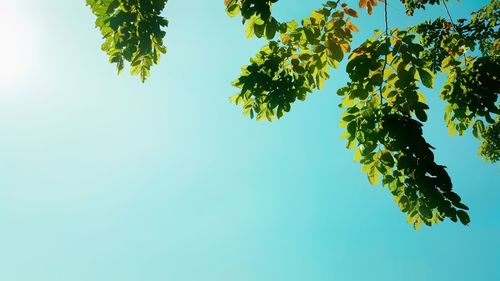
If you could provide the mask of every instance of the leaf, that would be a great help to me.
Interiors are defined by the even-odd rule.
[[[452,204],[458,208],[465,210],[469,210],[469,208],[465,205],[462,203],[459,202]]]
[[[266,24],[265,30],[266,38],[269,39],[273,39],[275,37],[277,30],[277,23],[273,22]]]
[[[328,48],[331,54],[331,57],[335,60],[339,62],[343,60],[344,56],[343,50],[342,50],[341,46],[333,43],[332,44],[328,44]]]
[[[317,88],[320,90],[324,87],[324,79],[322,78],[318,75],[316,77]]]
[[[361,157],[361,151],[358,147],[355,151],[354,156],[354,161],[358,163]]]
[[[433,88],[434,86],[434,76],[432,72],[429,69],[425,68],[417,68],[417,70],[419,74],[420,79],[423,85],[428,88]]]
[[[345,43],[341,43],[340,46],[341,47],[343,52],[346,53],[351,51],[351,48],[349,44]]]
[[[453,203],[457,203],[461,201],[461,200],[460,196],[453,192],[447,192],[443,194],[443,195]]]
[[[359,28],[355,25],[349,20],[347,20],[346,23],[346,27],[354,32],[359,32]]]
[[[381,154],[380,158],[383,163],[387,166],[392,167],[394,166],[394,159],[389,151],[385,151],[385,152]]]
[[[355,9],[348,8],[344,8],[344,12],[350,16],[354,17],[358,17],[358,15],[357,11],[353,10]]]
[[[380,179],[380,174],[378,170],[377,170],[375,165],[373,164],[369,166],[367,175],[369,180],[370,184],[374,186],[377,185]]]
[[[470,218],[468,214],[464,211],[463,210],[459,210],[455,212],[457,213],[456,214],[460,220],[462,224],[467,225],[470,223]]]
[[[312,56],[308,53],[303,53],[301,54],[300,54],[299,58],[302,60],[309,60]]]
[[[428,118],[426,112],[422,108],[419,108],[415,109],[415,114],[419,121],[420,120],[422,122],[426,122]]]
[[[451,123],[447,125],[448,131],[451,136],[454,136],[456,131],[455,126],[455,124],[453,123]]]
[[[226,9],[226,13],[231,17],[233,17],[237,15],[240,11],[240,7],[237,1],[238,0],[223,0],[225,1]]]
[[[141,66],[139,65],[133,65],[130,69],[131,75],[135,76],[139,74],[141,71]]]
[[[259,38],[263,37],[265,30],[265,25],[263,24],[258,24],[256,21],[253,26],[255,36]]]
[[[422,223],[422,220],[421,219],[417,219],[413,224],[414,229],[417,230],[421,227]]]
[[[335,9],[337,6],[337,2],[331,1],[327,1],[326,4],[327,6],[333,9]]]
[[[229,97],[229,102],[232,103],[238,104],[238,102],[240,99],[240,95],[239,93],[234,95],[233,95]]]
[[[481,138],[481,134],[482,136],[484,132],[484,124],[481,120],[477,120],[473,126],[473,133],[474,137],[479,138],[477,139]]]
[[[246,38],[250,38],[254,36],[255,35],[254,28],[255,22],[254,18],[256,17],[252,17],[247,23],[246,27],[245,28],[245,34]]]

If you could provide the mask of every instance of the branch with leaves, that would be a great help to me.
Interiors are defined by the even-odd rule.
[[[352,32],[360,30],[351,21],[359,15],[355,10],[337,1],[327,1],[322,9],[315,11],[297,28],[295,22],[287,23],[286,31],[281,32],[280,41],[269,41],[275,46],[284,45],[273,49],[266,48],[250,60],[252,64],[243,68],[243,74],[232,84],[242,90],[230,100],[244,108],[244,115],[272,121],[275,115],[280,119],[296,99],[304,100],[307,94],[321,88],[323,81],[330,77],[329,67],[336,68],[345,55],[350,54],[346,70],[351,81],[337,92],[343,99],[340,106],[346,110],[341,118],[341,126],[347,128],[343,135],[347,142],[347,147],[355,150],[355,160],[360,163],[371,184],[376,185],[382,178],[382,184],[389,188],[401,210],[408,214],[408,221],[416,228],[423,224],[431,225],[447,218],[467,224],[470,220],[467,212],[468,208],[452,190],[452,182],[444,166],[434,163],[433,147],[423,137],[422,122],[426,122],[428,107],[422,87],[433,88],[435,78],[439,71],[447,72],[447,81],[440,95],[447,103],[447,114],[445,118],[452,135],[455,129],[461,134],[474,123],[474,135],[483,141],[478,154],[493,162],[498,160],[500,138],[498,134],[498,63],[497,0],[473,15],[470,21],[460,20],[458,25],[440,18],[405,30],[394,29],[389,33],[387,9],[388,2],[384,2],[385,22],[385,33],[379,32],[351,51]],[[413,15],[415,10],[425,8],[427,4],[446,4],[443,0],[425,1],[403,1],[408,15]],[[377,0],[360,0],[359,6],[371,14]],[[474,51],[477,45],[481,53],[476,56],[462,56],[469,50]],[[324,14],[324,18],[316,20],[316,14]],[[289,80],[284,80],[279,74],[284,72]],[[491,124],[485,128],[482,118]],[[228,1],[234,5],[242,1]],[[329,22],[331,27],[324,28]]]
[[[86,0],[87,5],[89,5],[97,18],[95,22],[96,27],[100,29],[102,35],[105,40],[101,47],[108,55],[111,63],[115,63],[119,74],[122,71],[126,62],[130,62],[130,71],[132,75],[139,75],[143,83],[150,74],[150,68],[154,65],[159,63],[161,54],[165,54],[167,50],[163,42],[163,39],[166,33],[163,29],[168,26],[168,21],[160,15],[168,1],[164,0]]]
[[[256,37],[266,39],[266,43],[242,70],[241,74],[232,84],[239,90],[229,100],[242,107],[244,115],[259,120],[273,120],[283,118],[297,100],[305,100],[308,94],[321,89],[342,60],[348,58],[346,69],[350,81],[336,92],[342,99],[339,106],[345,110],[340,121],[347,147],[354,150],[355,161],[360,163],[371,184],[381,184],[389,189],[400,209],[407,214],[407,221],[416,228],[423,224],[430,226],[447,218],[465,224],[469,223],[468,208],[453,190],[452,182],[444,166],[435,162],[433,148],[424,138],[423,125],[427,120],[426,90],[434,87],[435,76],[446,75],[446,82],[441,91],[441,97],[446,103],[445,121],[451,134],[463,135],[470,128],[473,135],[482,142],[478,154],[493,163],[500,160],[499,56],[500,45],[497,19],[499,14],[500,2],[495,0],[471,15],[470,19],[454,20],[445,0],[400,0],[408,16],[413,16],[416,10],[424,9],[430,5],[443,5],[448,19],[439,18],[404,29],[388,28],[388,0],[384,1],[385,32],[378,31],[359,46],[352,47],[353,36],[360,30],[354,23],[360,14],[348,4],[337,1],[328,1],[301,21],[279,22],[272,14],[273,5],[279,0],[224,0],[227,14],[232,17],[241,16],[247,38]],[[168,21],[161,16],[167,0],[86,0],[97,18],[96,23],[105,40],[102,47],[120,72],[128,61],[132,75],[139,75],[143,81],[149,76],[151,66],[159,62],[160,55],[167,52],[163,42]],[[361,0],[356,4],[370,15],[378,4],[378,0]]]

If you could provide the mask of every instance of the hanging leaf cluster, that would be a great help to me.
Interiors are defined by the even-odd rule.
[[[160,55],[166,53],[167,50],[163,42],[164,37],[166,33],[162,28],[167,27],[168,21],[160,15],[168,0],[86,0],[87,5],[91,7],[92,11],[97,18],[95,22],[97,28],[99,28],[104,39],[104,42],[101,47],[108,55],[111,63],[115,63],[119,74],[122,71],[126,62],[130,62],[130,71],[132,75],[139,75],[143,83],[150,74],[150,68],[154,65],[159,63]]]
[[[452,191],[452,182],[444,166],[435,163],[431,145],[427,143],[423,136],[422,123],[427,120],[426,110],[428,109],[424,96],[420,89],[421,84],[429,89],[433,87],[433,75],[427,67],[427,62],[421,59],[420,55],[424,48],[414,40],[416,36],[405,31],[393,30],[390,35],[384,35],[377,38],[370,38],[353,51],[349,58],[346,69],[351,81],[337,93],[344,98],[340,106],[346,110],[341,118],[341,127],[347,128],[343,135],[347,142],[347,147],[355,150],[355,161],[359,161],[371,184],[376,185],[381,179],[383,185],[388,187],[400,209],[407,214],[407,221],[417,228],[423,223],[429,225],[440,222],[446,217],[454,221],[458,219],[466,225],[469,221],[467,213],[468,207],[462,203],[460,197]]]

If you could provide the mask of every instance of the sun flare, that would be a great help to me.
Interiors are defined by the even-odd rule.
[[[0,86],[14,86],[26,72],[28,67],[29,57],[33,54],[28,51],[33,48],[27,23],[21,13],[19,7],[2,1],[0,4],[0,57]]]

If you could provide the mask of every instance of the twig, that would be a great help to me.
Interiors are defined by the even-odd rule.
[[[387,10],[388,4],[388,0],[385,0],[384,3],[384,15],[385,25],[386,43],[389,42],[389,35],[388,18],[388,14]],[[388,54],[385,54],[384,63],[382,70],[381,77],[382,77],[382,81],[379,89],[380,93],[381,105],[383,105],[383,92],[384,76],[385,70],[387,66]]]
[[[451,25],[452,25],[454,30],[461,36],[464,37],[463,33],[458,29],[456,24],[455,23],[446,3],[446,0],[442,0],[442,2],[445,8],[447,14],[450,20]],[[467,68],[468,64],[467,61],[466,48],[463,54],[465,67]]]
[[[447,5],[446,2],[446,0],[443,0],[442,2],[444,6],[451,23],[456,32],[458,32],[458,30],[451,15]]]

